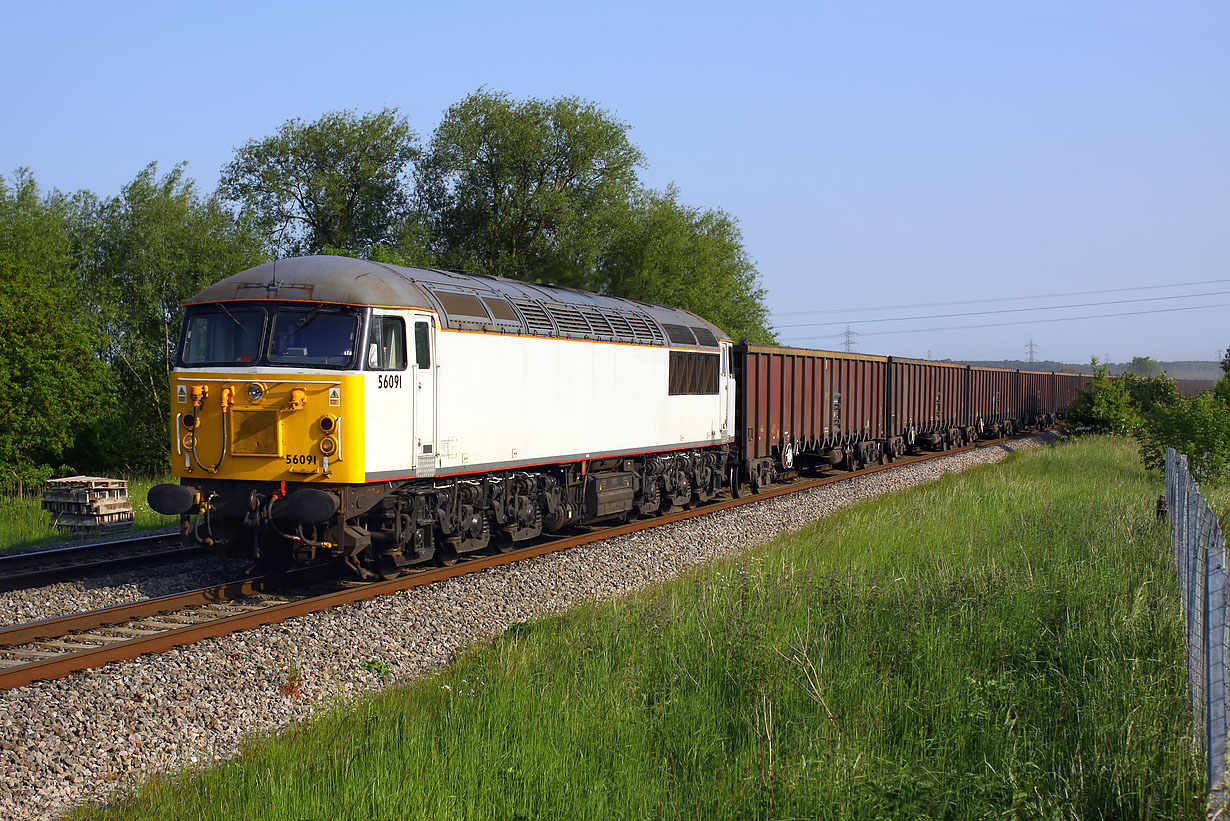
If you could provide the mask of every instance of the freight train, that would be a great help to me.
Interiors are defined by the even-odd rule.
[[[913,451],[946,449],[1055,422],[1089,376],[985,368],[920,360],[734,343],[720,328],[696,315],[670,307],[509,279],[327,256],[274,261],[234,275],[200,292],[187,303],[170,381],[173,470],[181,483],[157,485],[149,493],[151,508],[181,518],[185,538],[251,558],[273,572],[300,561],[334,558],[358,578],[392,578],[417,563],[448,564],[471,552],[508,550],[527,540],[582,524],[654,515],[704,503],[721,493],[755,492],[802,471],[854,468],[893,461]]]

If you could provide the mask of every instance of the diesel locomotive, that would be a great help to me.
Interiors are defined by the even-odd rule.
[[[1055,421],[1087,376],[994,369],[877,356],[738,344],[704,318],[675,308],[522,281],[326,256],[274,261],[228,277],[200,292],[187,304],[170,381],[173,471],[181,483],[154,486],[148,502],[161,513],[180,516],[185,538],[251,558],[273,572],[297,562],[333,557],[358,578],[394,577],[416,563],[448,564],[473,551],[508,550],[527,540],[579,524],[666,513],[750,486],[752,492],[802,470],[857,467],[896,459],[912,450],[948,448]]]
[[[171,384],[173,470],[182,483],[155,486],[148,497],[154,510],[182,517],[189,537],[255,558],[269,569],[324,556],[338,557],[360,578],[388,577],[420,562],[448,563],[471,551],[509,549],[520,542],[579,523],[665,511],[710,499],[726,487],[735,404],[731,341],[718,327],[686,311],[574,290],[449,271],[405,268],[339,257],[319,256],[275,261],[227,278],[197,294],[186,307]]]

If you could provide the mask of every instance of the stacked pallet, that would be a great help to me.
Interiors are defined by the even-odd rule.
[[[133,522],[132,506],[128,497],[127,480],[85,476],[74,476],[49,481],[50,488],[43,494],[42,507],[51,513],[53,526],[68,531],[75,536],[92,537],[117,535],[131,530]]]

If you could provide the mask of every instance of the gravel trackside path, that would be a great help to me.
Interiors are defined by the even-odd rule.
[[[1043,434],[783,496],[412,590],[151,656],[0,693],[0,819],[53,819],[82,801],[105,798],[111,791],[149,774],[233,756],[242,737],[268,733],[306,719],[335,702],[398,681],[417,679],[448,663],[461,647],[496,636],[511,624],[566,609],[584,599],[609,598],[662,582],[695,566],[738,553],[855,502],[936,479],[944,473],[1002,460],[1010,450],[1023,450],[1054,441],[1053,435]],[[60,590],[61,585],[0,597],[0,612],[6,623],[45,617],[68,610],[132,599],[134,586],[146,594],[163,583],[151,570],[144,582],[127,574],[113,588],[96,578],[88,589]],[[380,660],[395,672],[388,678],[359,667],[365,660]],[[300,675],[298,692],[284,695],[283,684]]]

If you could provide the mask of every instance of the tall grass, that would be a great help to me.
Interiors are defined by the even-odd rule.
[[[53,528],[51,514],[41,509],[41,490],[26,491],[21,498],[15,496],[0,496],[0,552],[15,547],[64,541],[71,538],[69,533]],[[134,517],[134,531],[172,529],[178,526],[178,517],[163,516],[149,508],[146,498],[149,488],[161,482],[177,482],[176,477],[137,477],[129,479],[129,496],[132,502]]]
[[[851,508],[745,556],[646,593],[518,626],[433,677],[329,712],[315,723],[245,746],[240,757],[217,768],[154,780],[109,808],[84,810],[81,817],[136,818],[920,818],[1171,819],[1203,817],[1200,762],[1189,741],[1181,625],[1165,530],[1153,521],[1157,488],[1143,474],[1130,441],[1094,439],[1038,451]]]

